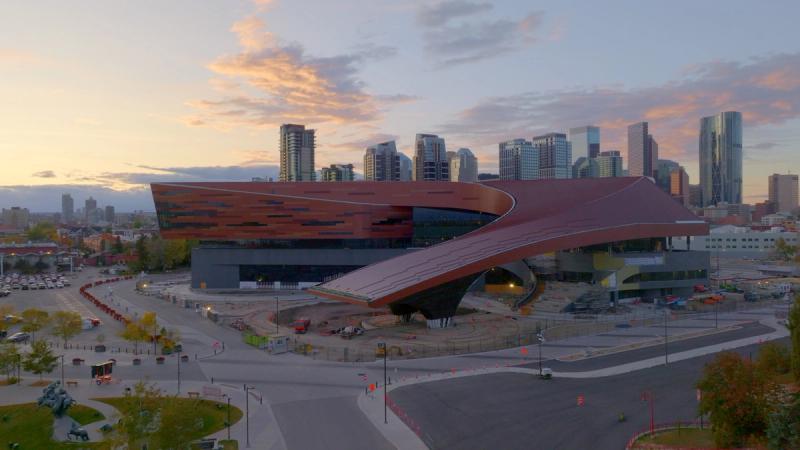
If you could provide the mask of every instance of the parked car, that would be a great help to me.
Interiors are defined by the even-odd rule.
[[[6,339],[9,342],[18,343],[25,342],[30,339],[30,335],[28,333],[24,332],[18,332],[13,334]]]

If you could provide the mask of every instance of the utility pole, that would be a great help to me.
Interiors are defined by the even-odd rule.
[[[664,320],[664,337],[665,359],[665,365],[668,365],[668,331],[667,322],[668,314],[668,310],[665,309]]]
[[[244,387],[245,390],[246,402],[246,445],[249,449],[250,446],[249,435],[249,390],[254,388],[246,385]]]
[[[380,342],[382,343],[378,343],[378,347],[379,351],[382,355],[383,359],[384,377],[384,423],[388,424],[387,399],[387,355],[387,348],[385,342]]]
[[[276,328],[276,336],[280,335],[279,328],[279,299],[278,295],[275,296],[276,304],[275,320]]]

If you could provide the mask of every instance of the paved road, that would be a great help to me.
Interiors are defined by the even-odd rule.
[[[696,402],[694,384],[701,374],[703,366],[714,357],[710,355],[659,367],[616,376],[590,379],[556,379],[544,381],[526,374],[501,373],[451,379],[402,387],[390,392],[393,400],[421,426],[425,444],[434,449],[574,449],[619,450],[634,433],[649,426],[649,414],[647,404],[641,401],[641,392],[650,389],[655,395],[655,421],[695,420]],[[736,350],[742,355],[757,354],[757,345]],[[624,412],[629,420],[619,424],[617,418],[618,412]],[[585,407],[576,406],[578,394],[585,397]],[[788,343],[788,338],[778,342]]]

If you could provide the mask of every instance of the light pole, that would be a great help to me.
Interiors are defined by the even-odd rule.
[[[539,356],[538,354],[539,369],[539,373],[540,379],[543,375],[542,360],[542,345],[544,341],[545,340],[542,332],[537,333],[538,346]]]
[[[246,445],[249,449],[250,446],[249,435],[249,390],[254,388],[246,385],[244,387],[245,390],[246,402]]]
[[[61,387],[63,388],[65,384],[64,375],[64,354],[58,356],[61,360]]]
[[[275,296],[276,304],[275,320],[276,328],[276,336],[280,335],[279,330],[279,298],[277,295]]]
[[[715,329],[718,328],[718,306],[719,302],[717,301],[716,300],[714,304],[715,306]]]
[[[230,441],[230,427],[231,423],[230,416],[230,396],[228,396],[227,401],[227,423],[226,421],[227,427],[227,440]]]
[[[641,397],[643,401],[648,401],[650,408],[650,433],[652,434],[654,431],[654,396],[651,390],[648,390],[643,392]]]
[[[21,354],[17,353],[16,358],[17,356],[17,384],[21,384]]]
[[[665,365],[668,365],[668,331],[667,324],[668,312],[669,311],[665,310],[664,319],[664,336],[665,358]]]
[[[382,342],[378,344],[379,353],[383,356],[384,380],[384,423],[388,425],[387,400],[387,358],[386,343]]]
[[[181,376],[181,369],[180,371],[181,365],[181,351],[178,351],[178,357],[177,364],[178,368],[177,389],[177,393],[180,394]]]

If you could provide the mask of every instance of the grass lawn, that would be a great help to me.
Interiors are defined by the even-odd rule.
[[[33,403],[0,406],[0,446],[12,442],[20,443],[20,449],[51,449],[55,450],[72,449],[102,449],[102,445],[98,443],[79,443],[57,442],[51,439],[53,432],[53,417],[49,408],[39,408]],[[82,407],[87,410],[96,411],[87,407]],[[88,415],[93,414],[88,411],[84,411]]]
[[[706,429],[702,430],[693,428],[685,428],[680,430],[672,430],[657,434],[653,437],[649,436],[639,439],[636,443],[647,444],[655,444],[694,448],[705,448],[712,449],[716,448],[714,444],[713,436],[710,429]]]
[[[238,442],[239,441],[231,439],[233,440],[221,440],[218,442],[222,447],[225,450],[238,450],[239,446],[238,447]]]
[[[180,402],[190,402],[197,418],[203,418],[203,427],[192,436],[192,440],[200,439],[221,430],[225,428],[225,423],[227,416],[227,405],[219,402],[201,399],[180,398]],[[123,397],[112,397],[110,398],[95,398],[94,400],[106,403],[112,406],[124,414],[125,400]],[[242,418],[243,414],[241,410],[235,406],[231,406],[230,410],[231,414],[231,425],[235,424]]]
[[[81,425],[84,425],[106,419],[105,416],[100,412],[88,406],[78,404],[70,407],[67,414],[69,416]]]

